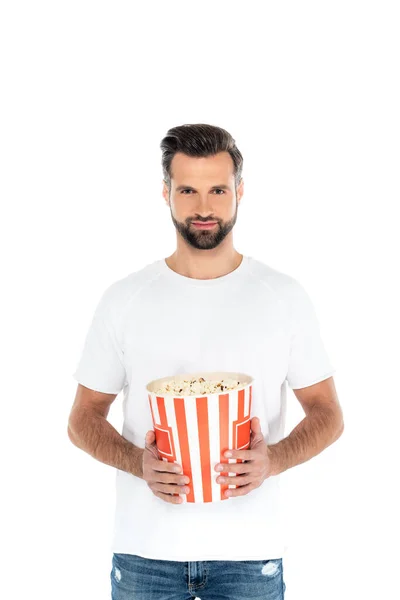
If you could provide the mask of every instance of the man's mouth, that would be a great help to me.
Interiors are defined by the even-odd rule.
[[[217,223],[215,222],[193,222],[193,224],[196,228],[205,229],[210,229],[214,227]]]

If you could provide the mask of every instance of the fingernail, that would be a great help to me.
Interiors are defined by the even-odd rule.
[[[225,452],[225,454],[226,457],[231,457],[232,455],[233,454],[229,451]]]
[[[219,464],[216,468],[217,471],[222,471],[223,469],[224,468],[220,465]]]

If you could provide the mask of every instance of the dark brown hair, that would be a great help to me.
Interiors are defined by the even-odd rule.
[[[236,146],[235,142],[230,133],[221,127],[205,124],[186,124],[170,128],[166,135],[162,140],[160,145],[162,152],[162,165],[164,180],[169,190],[171,187],[171,163],[174,156],[177,152],[181,152],[189,156],[196,157],[204,157],[213,155],[224,151],[229,152],[233,162],[234,168],[235,186],[237,187],[241,179],[243,164],[243,159],[242,155]]]

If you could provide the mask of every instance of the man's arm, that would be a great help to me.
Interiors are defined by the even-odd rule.
[[[83,450],[99,461],[132,474],[143,479],[142,463],[143,457],[143,450],[122,437],[112,425],[108,422],[107,417],[111,403],[115,400],[117,394],[106,394],[92,390],[79,384],[74,404],[70,414],[68,425],[68,437],[74,445]]]
[[[308,460],[318,454],[340,437],[344,429],[343,414],[336,393],[333,377],[329,377],[328,379],[307,387],[293,390],[297,398],[301,404],[306,414],[305,418],[296,426],[288,436],[277,443],[268,446],[272,468],[272,475],[276,475]]]

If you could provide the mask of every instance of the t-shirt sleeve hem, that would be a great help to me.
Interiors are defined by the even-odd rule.
[[[73,376],[76,381],[85,387],[98,392],[110,394],[118,394],[123,390],[119,390],[110,386],[97,383],[92,380],[86,378],[74,373]]]
[[[300,381],[301,382],[295,382],[291,381],[290,383],[288,382],[289,387],[292,389],[299,389],[313,385],[322,381],[332,376],[336,371],[336,369],[333,369],[321,376],[312,379]]]

